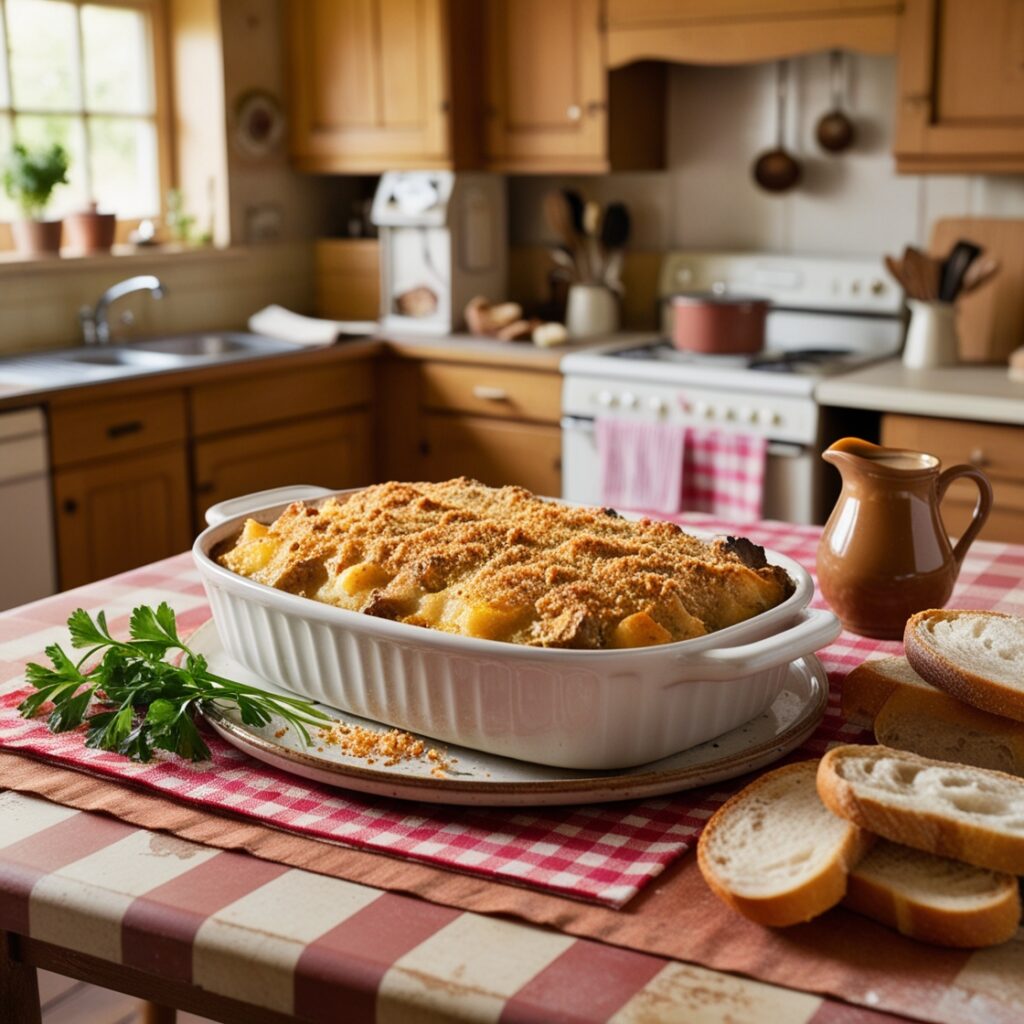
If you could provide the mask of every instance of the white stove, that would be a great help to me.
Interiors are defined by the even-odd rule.
[[[679,351],[663,339],[639,346],[612,346],[563,358],[563,497],[592,505],[601,501],[600,470],[594,427],[595,418],[636,418],[760,435],[769,441],[763,512],[765,517],[805,523],[822,521],[832,502],[819,454],[839,432],[815,402],[815,390],[820,380],[895,354],[903,341],[902,294],[885,276],[876,261],[704,252],[676,252],[665,257],[658,289],[663,301],[663,336],[671,335],[669,296],[681,290],[754,295],[771,299],[764,350],[754,356],[708,356]]]

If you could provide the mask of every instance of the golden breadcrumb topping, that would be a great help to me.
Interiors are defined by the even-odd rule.
[[[595,649],[646,646],[691,638],[743,621],[782,602],[794,588],[784,569],[765,564],[763,550],[746,540],[730,538],[704,543],[668,521],[628,521],[610,509],[566,506],[538,498],[520,487],[491,488],[465,477],[438,483],[384,483],[315,507],[295,501],[269,527],[251,520],[217,560],[227,568],[272,587],[359,612],[455,633],[534,646]]]

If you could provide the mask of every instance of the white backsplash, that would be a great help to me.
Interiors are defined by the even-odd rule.
[[[529,245],[551,241],[542,214],[542,197],[552,187],[570,184],[592,199],[626,201],[633,218],[633,247],[644,249],[687,248],[761,249],[770,251],[875,256],[913,242],[926,244],[932,223],[942,216],[969,215],[1024,217],[1024,176],[896,175],[891,149],[896,98],[896,58],[855,55],[848,58],[847,110],[856,121],[859,134],[855,148],[837,157],[823,153],[814,139],[815,123],[830,106],[828,55],[822,54],[794,60],[791,65],[786,144],[803,163],[804,179],[797,189],[780,197],[762,192],[752,183],[751,166],[759,153],[775,144],[775,70],[772,64],[724,67],[675,66],[670,69],[668,129],[668,171],[585,177],[517,177],[510,182],[512,244]]]

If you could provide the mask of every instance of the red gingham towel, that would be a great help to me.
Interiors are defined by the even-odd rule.
[[[684,457],[685,428],[677,425],[619,419],[599,419],[595,423],[601,474],[601,503],[607,506],[665,514],[674,514],[680,511]]]
[[[683,465],[681,507],[683,511],[709,513],[729,522],[751,522],[761,519],[767,441],[762,437],[724,431],[689,427],[686,431]]]

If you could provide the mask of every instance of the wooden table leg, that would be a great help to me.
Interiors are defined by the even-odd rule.
[[[176,1020],[176,1009],[147,1001],[140,1006],[142,1015],[141,1020],[141,1024],[175,1024]]]
[[[36,969],[23,963],[18,956],[18,935],[0,931],[0,1024],[40,1024],[41,1017]]]

